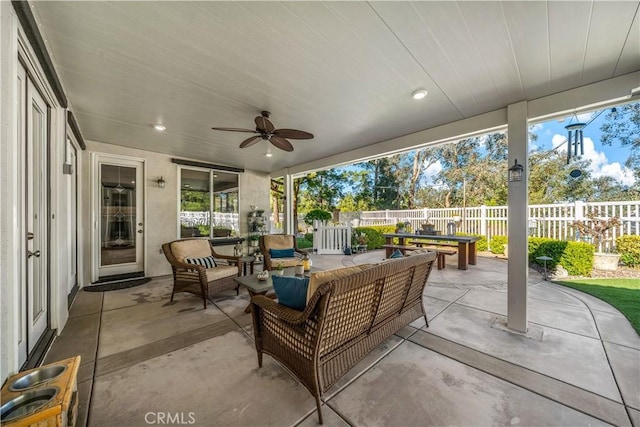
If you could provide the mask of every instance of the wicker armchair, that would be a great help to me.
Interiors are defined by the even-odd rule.
[[[307,389],[315,397],[320,425],[322,424],[321,401],[322,394],[334,384],[350,369],[373,349],[399,330],[422,316],[426,317],[423,306],[423,291],[436,257],[435,251],[383,263],[342,276],[321,284],[309,299],[304,311],[300,312],[281,305],[265,296],[257,295],[251,299],[255,341],[259,367],[262,367],[262,354],[267,353],[282,363]]]
[[[291,267],[297,265],[301,259],[299,258],[306,253],[297,247],[297,242],[294,235],[276,234],[278,235],[265,235],[260,237],[259,242],[260,250],[264,258],[264,270],[272,270],[276,265],[281,264],[285,267]],[[286,258],[279,258],[273,259],[270,254],[269,249],[288,249],[293,247],[295,255],[300,255],[300,257]]]
[[[172,301],[176,292],[188,292],[202,297],[206,310],[208,298],[212,298],[217,292],[229,289],[235,289],[238,294],[239,286],[233,278],[240,276],[242,267],[241,257],[222,255],[215,252],[208,239],[180,239],[162,245],[163,252],[172,267],[174,282],[171,300]],[[213,256],[218,266],[211,268],[207,268],[203,265],[190,264],[183,261],[188,258],[199,258]]]

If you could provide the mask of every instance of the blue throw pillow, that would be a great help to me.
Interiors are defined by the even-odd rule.
[[[280,304],[300,311],[304,310],[306,303],[307,290],[309,282],[309,278],[305,278],[290,276],[284,276],[272,275],[273,288]]]
[[[403,258],[404,256],[400,250],[399,249],[395,249],[393,253],[391,254],[390,258],[392,259],[399,258]]]
[[[271,258],[290,258],[295,257],[295,253],[294,248],[289,248],[285,249],[269,249],[269,251]]]
[[[212,268],[217,266],[217,265],[212,255],[208,257],[196,258],[186,258],[184,261],[189,264],[203,265],[207,268]]]

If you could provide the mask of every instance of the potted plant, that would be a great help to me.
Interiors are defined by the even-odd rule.
[[[231,235],[231,228],[223,226],[214,226],[212,227],[213,233],[213,237],[227,237]]]
[[[368,242],[368,236],[363,232],[359,233],[354,233],[352,236],[352,251],[353,253],[366,251]]]
[[[421,225],[422,230],[421,230],[420,234],[428,235],[432,235],[435,234],[435,225],[428,221],[424,221]]]
[[[254,234],[249,236],[249,242],[251,247],[257,247],[258,245],[259,240],[260,236],[258,234]]]
[[[606,232],[621,224],[618,217],[601,218],[594,212],[590,212],[586,214],[587,220],[583,221],[574,221],[572,225],[575,230],[579,233],[580,237],[591,242],[595,248],[593,268],[601,270],[616,270],[619,262],[619,255],[614,250],[610,252],[599,252],[605,236]]]
[[[277,275],[283,276],[284,274],[284,264],[281,262],[275,266],[275,271]]]

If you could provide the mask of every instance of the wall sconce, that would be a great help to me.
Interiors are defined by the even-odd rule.
[[[158,189],[159,188],[165,188],[165,182],[162,176],[157,180]]]
[[[522,181],[523,176],[524,166],[518,163],[516,158],[513,166],[508,169],[508,181],[511,182],[518,182]]]

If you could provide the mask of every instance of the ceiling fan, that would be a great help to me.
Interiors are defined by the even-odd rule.
[[[313,139],[313,134],[301,130],[291,129],[276,129],[269,119],[271,114],[269,111],[262,111],[260,116],[255,117],[256,130],[237,128],[232,128],[212,127],[213,130],[241,132],[255,133],[258,134],[245,140],[240,144],[239,148],[247,148],[257,143],[261,140],[266,140],[278,148],[290,152],[294,150],[293,145],[286,139]]]

